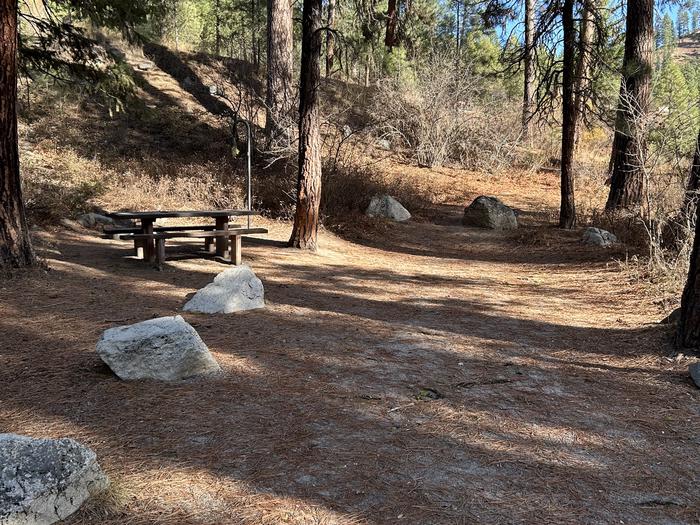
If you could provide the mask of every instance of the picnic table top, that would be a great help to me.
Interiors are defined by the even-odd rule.
[[[198,217],[220,217],[243,216],[257,215],[258,212],[247,210],[240,210],[228,209],[226,210],[195,210],[173,211],[162,210],[158,211],[146,211],[120,212],[108,213],[110,217],[118,219],[148,219],[169,218]]]

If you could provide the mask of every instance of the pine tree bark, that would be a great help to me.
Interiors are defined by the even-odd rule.
[[[606,206],[608,211],[635,208],[642,203],[644,187],[644,163],[647,149],[646,138],[637,125],[647,116],[650,100],[652,64],[654,44],[653,18],[654,4],[653,0],[629,0],[627,6],[625,48],[623,63],[623,77],[616,119],[616,128],[611,159],[612,170],[610,191]]]
[[[302,48],[300,90],[299,123],[299,163],[296,210],[292,234],[289,242],[290,246],[303,249],[316,250],[321,192],[321,150],[319,120],[319,109],[320,61],[322,45],[322,0],[304,0],[303,9]]]
[[[288,132],[283,123],[291,114],[294,101],[293,94],[293,26],[292,8],[290,0],[268,0],[267,7],[267,81],[266,104],[266,135],[268,149],[276,145],[278,141],[287,142],[290,137],[285,137]]]
[[[215,55],[220,57],[221,43],[221,29],[220,31],[221,23],[220,4],[220,0],[216,0],[214,10],[215,8]]]
[[[385,44],[389,52],[391,52],[396,43],[396,32],[398,20],[398,0],[388,0],[388,6],[386,15],[387,17],[386,23]]]
[[[30,240],[22,196],[20,177],[16,107],[17,89],[17,0],[0,0],[0,268],[23,267],[34,265],[36,261]]]
[[[527,138],[531,135],[531,123],[533,108],[534,68],[534,62],[533,58],[534,48],[535,29],[534,18],[535,13],[534,8],[535,0],[525,0],[525,39],[524,62],[524,85],[523,96],[522,119],[522,128],[523,136]]]
[[[578,42],[578,52],[576,68],[576,83],[574,92],[577,123],[576,124],[575,147],[578,146],[580,134],[584,117],[586,100],[586,95],[589,85],[590,60],[594,19],[594,9],[593,0],[583,0],[582,5],[582,18],[580,22],[580,26]]]
[[[336,0],[328,0],[328,9],[327,26],[328,30],[326,36],[326,78],[331,78],[335,56],[335,34],[333,31],[335,28],[335,16]]]
[[[574,22],[574,0],[564,0],[562,24],[564,36],[563,63],[563,92],[562,107],[563,113],[561,159],[561,201],[559,227],[569,229],[576,226],[576,215],[574,195],[574,184],[573,161],[575,143],[576,117],[576,110],[574,96],[574,89],[576,62],[575,56],[576,48],[576,38]]]
[[[682,212],[687,216],[694,210],[694,202],[697,198],[698,190],[700,190],[700,131],[697,138],[694,155],[687,184]]]
[[[681,300],[681,312],[676,339],[676,345],[682,348],[691,348],[696,349],[700,348],[700,223],[696,222],[696,227],[693,247],[690,262],[689,272]],[[696,205],[696,213],[699,211]]]

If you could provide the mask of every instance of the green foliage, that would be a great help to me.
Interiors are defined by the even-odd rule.
[[[657,46],[666,48],[667,50],[675,48],[677,44],[677,39],[672,19],[668,13],[665,13],[662,19],[660,31],[657,36]]]
[[[678,37],[680,38],[686,35],[690,32],[690,18],[688,10],[684,8],[680,8],[677,14]]]
[[[700,111],[698,107],[698,102],[700,95],[700,66],[696,63],[680,63],[670,59],[663,61],[661,67],[656,71],[654,79],[653,104],[657,117],[658,123],[650,127],[651,131],[649,138],[650,144],[660,149],[671,151],[679,157],[692,155],[695,145],[695,138],[700,121]]]

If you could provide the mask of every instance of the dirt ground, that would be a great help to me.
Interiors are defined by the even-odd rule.
[[[526,198],[507,197],[508,202],[522,209],[523,230],[513,234],[465,228],[460,225],[460,205],[436,207],[431,218],[338,237],[324,231],[319,254],[301,253],[282,246],[290,231],[287,222],[271,223],[267,238],[244,243],[244,261],[252,266],[265,285],[267,308],[233,315],[183,315],[201,335],[226,373],[221,376],[172,384],[120,381],[99,361],[94,345],[105,328],[180,313],[186,298],[224,268],[217,262],[189,257],[187,246],[159,273],[128,257],[125,244],[71,231],[37,234],[40,251],[52,269],[0,281],[0,431],[39,436],[76,438],[93,447],[113,486],[67,521],[71,524],[305,524],[700,523],[700,393],[687,379],[688,358],[673,358],[667,328],[657,323],[664,313],[630,285],[614,260],[622,253],[580,247],[577,233],[563,233],[540,223],[543,213],[534,193]]]

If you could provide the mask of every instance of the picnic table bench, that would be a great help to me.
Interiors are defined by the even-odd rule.
[[[267,233],[267,229],[250,227],[250,217],[259,213],[249,210],[228,210],[154,211],[128,212],[116,212],[108,215],[117,220],[135,220],[140,222],[139,226],[127,227],[106,228],[104,232],[107,237],[133,241],[136,255],[155,264],[161,270],[166,259],[165,248],[166,240],[176,238],[203,238],[205,242],[205,250],[209,253],[213,252],[219,257],[226,261],[237,265],[241,264],[241,235]],[[163,218],[214,218],[215,225],[155,225],[156,220]],[[248,217],[248,226],[230,223],[230,217]]]

